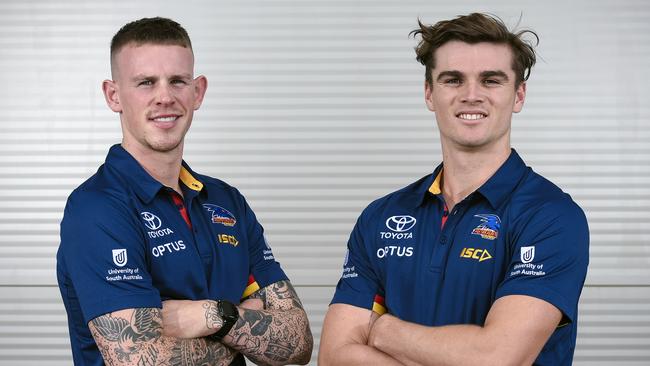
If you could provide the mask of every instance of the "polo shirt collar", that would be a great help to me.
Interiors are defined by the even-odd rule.
[[[426,198],[434,195],[441,194],[440,187],[440,180],[442,175],[443,163],[437,166],[433,173],[426,177],[420,180],[420,184],[416,185],[414,192],[414,199],[415,207],[422,205]]]
[[[493,208],[497,208],[509,195],[515,188],[526,171],[527,167],[514,148],[511,152],[508,158],[499,168],[477,191],[489,201]],[[442,194],[441,188],[441,183],[443,168],[442,162],[427,179],[426,178],[417,189],[417,206],[421,205],[425,198],[432,195],[436,196]]]
[[[134,157],[123,148],[119,143],[111,147],[107,156],[105,163],[108,167],[114,168],[121,177],[126,180],[143,202],[150,203],[156,195],[164,186],[150,175],[137,161]],[[181,182],[191,191],[200,192],[204,184],[195,178],[196,174],[191,170],[187,164],[183,161],[181,166],[180,177]]]
[[[511,154],[501,166],[477,191],[486,198],[495,209],[500,206],[510,195],[513,192],[528,169],[523,161],[515,150],[511,148]]]

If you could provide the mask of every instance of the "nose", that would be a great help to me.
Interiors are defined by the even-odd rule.
[[[484,101],[484,97],[481,84],[478,82],[472,81],[468,81],[462,86],[461,102],[470,104],[479,103]]]
[[[169,105],[174,103],[174,97],[171,85],[164,83],[160,83],[156,95],[156,105]]]

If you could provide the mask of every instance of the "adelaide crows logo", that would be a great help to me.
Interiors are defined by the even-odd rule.
[[[489,214],[479,214],[473,216],[481,218],[481,224],[472,230],[472,234],[481,236],[483,239],[494,240],[497,238],[501,223],[500,219],[497,215]]]
[[[211,219],[213,223],[218,223],[230,227],[234,226],[236,224],[236,220],[233,214],[227,210],[219,206],[211,204],[203,204],[203,206],[207,211],[211,213]]]

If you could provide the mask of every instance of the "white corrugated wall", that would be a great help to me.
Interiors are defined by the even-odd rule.
[[[124,23],[141,17],[160,15],[174,18],[186,27],[194,43],[196,70],[210,80],[206,99],[195,119],[186,144],[186,159],[198,172],[219,177],[240,188],[266,228],[269,240],[305,303],[318,342],[323,316],[340,271],[347,237],[359,212],[372,200],[429,173],[440,161],[439,141],[433,116],[423,105],[423,68],[414,59],[414,40],[407,38],[419,17],[426,23],[474,11],[494,12],[511,26],[520,21],[540,34],[540,59],[531,76],[525,110],[514,118],[513,143],[527,163],[569,192],[587,212],[591,230],[591,266],[580,306],[580,323],[575,365],[650,365],[650,125],[648,121],[650,109],[650,3],[644,0],[490,1],[489,7],[474,5],[474,1],[298,0],[272,1],[148,1],[128,2],[89,1],[3,0],[0,4],[0,112],[5,116],[0,124],[0,365],[70,365],[71,361],[65,314],[56,286],[55,263],[59,223],[67,194],[100,166],[110,145],[120,141],[119,119],[105,106],[99,83],[109,76],[108,49],[111,36]]]

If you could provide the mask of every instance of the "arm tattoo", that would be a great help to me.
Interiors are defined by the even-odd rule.
[[[110,365],[133,365],[144,366],[167,365],[175,366],[198,365],[229,365],[236,355],[235,351],[220,343],[203,339],[179,339],[162,336],[162,319],[160,309],[154,308],[137,308],[104,315],[94,319],[89,323],[89,327],[106,363]]]
[[[203,308],[205,308],[206,326],[208,329],[212,329],[219,328],[223,325],[223,321],[219,315],[217,305],[215,302],[207,302],[203,304]]]
[[[313,344],[313,339],[307,318],[300,301],[290,282],[286,281],[280,281],[255,292],[250,298],[257,298],[262,300],[265,306],[265,310],[240,309],[241,316],[233,328],[223,340],[225,344],[239,351],[258,364],[267,364],[306,363],[310,360]]]

